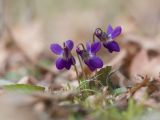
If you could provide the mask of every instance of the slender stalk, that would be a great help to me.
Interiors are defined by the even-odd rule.
[[[82,65],[82,60],[77,52],[77,55],[80,65],[84,79],[88,78],[87,77],[84,71],[83,64]],[[78,49],[81,45],[83,49],[84,52],[85,50],[85,46],[81,43],[80,42],[77,46]]]
[[[97,33],[98,34],[102,34],[102,32],[103,32],[101,28],[97,28],[93,34],[93,42],[95,42],[95,34]]]
[[[77,55],[80,65],[84,79],[86,79],[87,78],[85,72],[84,73],[84,68],[80,57],[77,52]]]
[[[95,42],[95,33],[94,31],[93,38],[93,42]]]
[[[96,93],[97,95],[98,93],[98,92],[94,90],[90,89],[84,89],[80,91],[82,92],[87,91]]]
[[[77,48],[81,45],[83,49],[84,51],[85,49],[85,48],[83,44],[81,43],[80,42],[77,46]]]
[[[65,49],[66,45],[65,42],[63,42],[63,46]]]
[[[78,81],[79,87],[80,85],[80,80],[78,72],[78,70],[75,63],[74,62],[74,66],[73,64],[75,70]],[[65,42],[64,41],[63,46],[65,50],[66,46]],[[66,54],[70,54],[70,56],[73,56],[71,52],[70,52]]]
[[[80,79],[78,73],[78,71],[76,65],[74,65],[74,67],[78,81],[80,87]]]
[[[96,75],[97,71],[97,70],[96,68],[94,75],[95,73],[94,78],[94,80],[97,88],[98,88],[97,81],[97,79],[95,75]]]

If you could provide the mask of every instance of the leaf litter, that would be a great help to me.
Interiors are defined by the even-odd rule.
[[[84,72],[89,76],[92,76],[91,79],[81,80],[81,86],[77,87],[76,75],[72,69],[69,71],[58,71],[54,69],[55,63],[55,59],[44,50],[41,48],[44,48],[43,44],[39,43],[38,39],[42,39],[39,27],[41,26],[39,22],[24,27],[20,26],[9,30],[14,33],[7,39],[9,39],[6,43],[1,41],[0,52],[0,73],[1,77],[0,84],[0,119],[5,120],[19,120],[23,119],[30,120],[48,120],[55,119],[59,120],[68,119],[74,120],[75,119],[93,120],[100,119],[127,120],[138,119],[143,120],[146,116],[153,118],[150,116],[158,116],[157,112],[160,108],[160,79],[159,74],[160,70],[159,65],[159,46],[158,36],[154,38],[155,42],[148,37],[140,36],[130,31],[137,26],[129,26],[133,28],[121,36],[124,42],[120,44],[124,47],[119,54],[111,58],[106,66],[95,74],[92,74],[86,67]],[[33,41],[36,46],[33,50],[27,46],[34,47],[31,42],[28,41]],[[100,54],[105,57],[104,51],[98,54]],[[128,26],[132,24],[133,21],[129,21]]]

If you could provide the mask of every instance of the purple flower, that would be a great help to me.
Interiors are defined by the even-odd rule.
[[[92,72],[93,71],[97,69],[98,68],[102,68],[103,66],[103,62],[100,58],[96,56],[96,53],[100,50],[101,46],[101,43],[99,42],[94,42],[90,45],[87,41],[86,45],[86,49],[80,50],[80,49],[78,46],[76,50],[77,52],[81,57],[84,62],[89,68]]]
[[[99,28],[96,29],[94,34],[103,42],[103,46],[109,50],[109,52],[111,52],[112,54],[113,51],[118,52],[120,51],[120,48],[118,44],[114,39],[120,35],[122,30],[120,26],[117,26],[114,30],[111,25],[108,25],[107,32],[106,33],[104,32]]]
[[[68,70],[72,67],[70,66],[75,64],[75,60],[71,53],[71,49],[72,50],[74,45],[72,40],[66,40],[68,41],[64,42],[64,46],[63,48],[58,44],[51,44],[50,48],[52,52],[56,54],[56,55],[60,55],[60,57],[58,57],[56,61],[56,65],[57,69],[62,70],[60,69],[66,68]]]

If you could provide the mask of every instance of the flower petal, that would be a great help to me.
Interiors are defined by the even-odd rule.
[[[62,69],[65,67],[66,63],[66,61],[64,59],[60,58],[59,57],[56,61],[56,65],[57,69],[61,70]]]
[[[91,71],[93,71],[97,69],[90,64],[89,60],[86,60],[84,61],[87,66],[88,66]]]
[[[99,57],[95,56],[91,58],[90,59],[89,61],[90,65],[91,65],[95,68],[102,68],[103,66],[103,62]]]
[[[111,25],[108,25],[107,30],[107,34],[111,34],[113,31],[113,29]]]
[[[62,54],[63,50],[61,46],[58,44],[51,44],[50,48],[52,52],[58,55]]]
[[[68,71],[70,69],[72,64],[72,60],[70,58],[68,61],[66,61],[65,67]]]
[[[91,51],[92,53],[96,53],[100,50],[101,46],[101,43],[97,41],[93,43],[92,43],[91,47]]]
[[[69,50],[71,51],[73,48],[74,44],[72,40],[67,40],[65,43]]]
[[[82,53],[82,50],[79,50],[81,49],[77,47],[76,50],[76,51],[81,57]]]
[[[88,66],[91,71],[93,71],[97,69],[98,68],[102,68],[103,66],[103,62],[99,57],[95,56],[93,57],[92,57],[89,59],[85,61],[84,61],[87,66]]]
[[[74,57],[72,55],[71,59],[72,65],[75,65],[76,63],[76,61]]]
[[[86,48],[88,52],[91,52],[91,46],[89,42],[86,42]]]
[[[121,34],[122,28],[119,26],[115,28],[111,34],[111,38],[113,39]]]
[[[68,58],[70,55],[70,51],[67,46],[65,49],[64,47],[63,57]]]
[[[109,51],[110,52],[112,53],[113,51],[118,52],[120,51],[120,48],[117,42],[113,41],[109,42],[103,44],[105,48],[107,48]]]

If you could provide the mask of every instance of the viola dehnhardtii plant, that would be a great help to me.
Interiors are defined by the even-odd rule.
[[[91,71],[94,71],[98,68],[102,68],[103,66],[103,62],[100,58],[96,56],[96,53],[100,50],[101,46],[101,43],[97,41],[96,41],[91,44],[88,42],[86,42],[86,48],[82,47],[83,48],[82,51],[78,45],[76,51],[78,54],[79,55],[80,55],[85,64],[86,64]]]
[[[76,48],[76,52],[78,56],[78,58],[77,60],[79,61],[80,65],[84,78],[86,78],[83,67],[83,61],[86,65],[92,72],[95,71],[97,72],[97,69],[101,69],[103,66],[103,62],[100,57],[98,57],[96,53],[101,49],[101,42],[105,48],[107,48],[110,53],[115,52],[119,52],[120,50],[120,48],[118,44],[115,40],[115,38],[119,36],[121,34],[122,28],[119,26],[118,26],[114,28],[113,29],[111,25],[108,25],[106,33],[101,30],[103,29],[97,28],[93,34],[93,42],[90,44],[88,41],[84,47],[83,43],[79,43]],[[51,44],[50,48],[53,53],[59,56],[56,61],[56,65],[57,69],[61,70],[65,68],[65,69],[69,70],[73,64],[75,71],[76,72],[79,84],[80,85],[79,73],[78,72],[76,65],[76,61],[74,57],[71,52],[74,46],[74,44],[72,40],[68,40],[66,41],[65,41],[62,47],[58,44],[57,43]],[[95,40],[95,36],[100,40]]]
[[[60,55],[60,57],[58,57],[56,61],[56,65],[57,69],[62,70],[60,69],[67,68],[65,69],[69,70],[73,64],[74,66],[76,62],[74,58],[71,53],[72,48],[73,50],[74,44],[72,40],[68,40],[65,42],[64,43],[62,48],[59,44],[54,43],[56,44],[51,44],[50,48],[52,52],[56,54],[56,55]]]
[[[118,44],[115,40],[115,38],[119,36],[121,34],[122,28],[119,26],[118,26],[113,29],[114,28],[110,25],[108,25],[107,30],[108,31],[104,32],[99,28],[96,29],[94,35],[98,38],[99,38],[100,41],[102,41],[104,47],[107,48],[110,53],[114,52],[112,51],[119,52],[120,50],[120,48]]]

